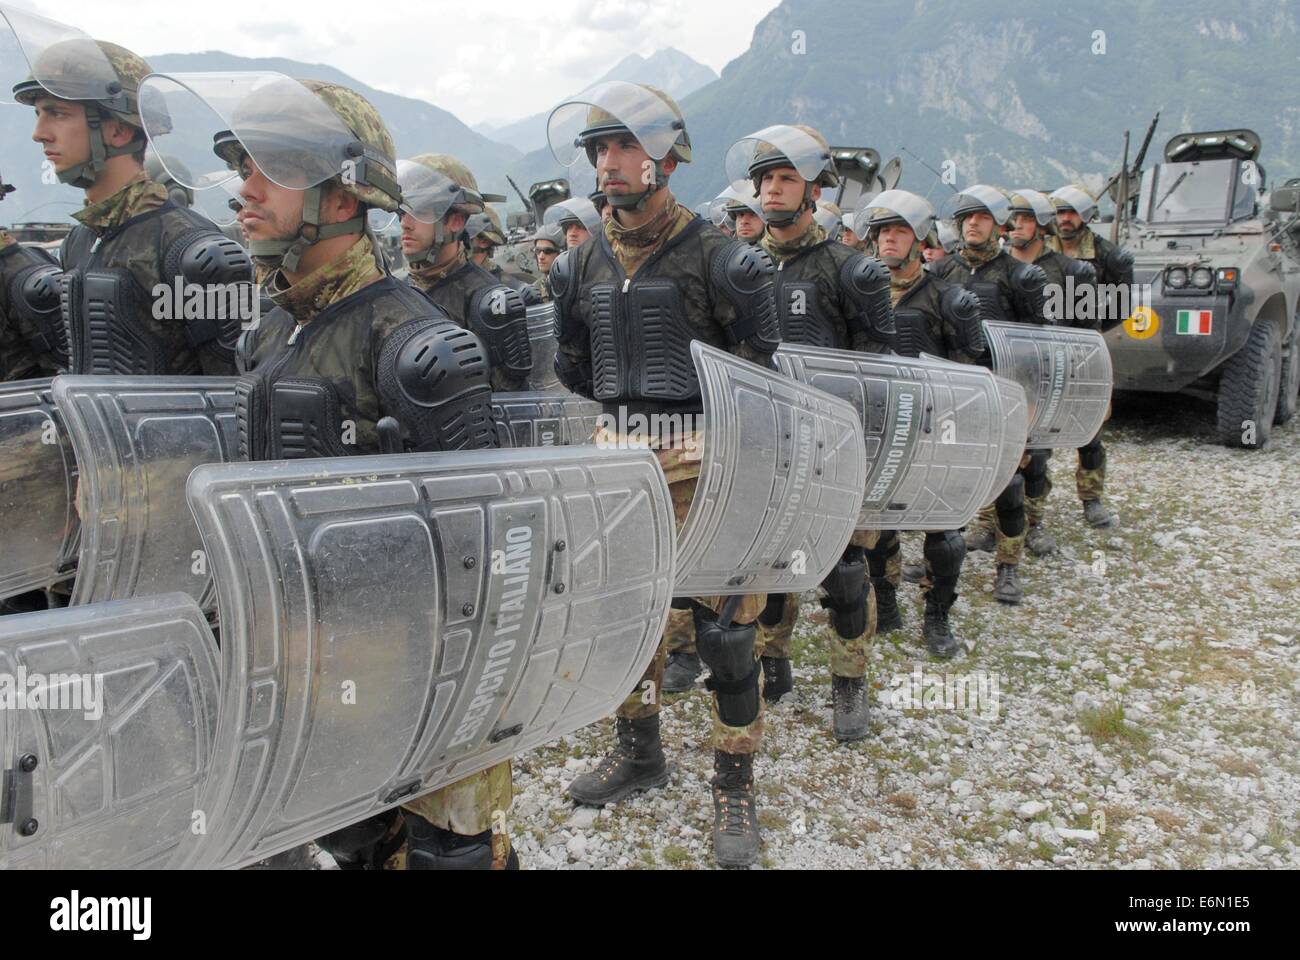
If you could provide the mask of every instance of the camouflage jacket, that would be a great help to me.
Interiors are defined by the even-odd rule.
[[[893,341],[866,321],[863,305],[846,290],[842,281],[842,272],[850,261],[869,259],[853,248],[828,238],[824,229],[814,221],[803,236],[786,244],[778,241],[766,230],[760,242],[777,263],[773,292],[784,340],[879,354],[890,353]],[[887,279],[888,273],[881,263],[878,271]]]
[[[972,364],[983,362],[984,358],[963,351],[959,345],[964,342],[955,328],[951,317],[947,316],[941,307],[940,298],[950,284],[923,267],[918,280],[905,291],[894,307],[895,315],[900,325],[909,320],[905,314],[910,311],[918,315],[922,324],[921,339],[925,352],[959,363]]]
[[[1117,246],[1099,235],[1090,228],[1085,227],[1080,237],[1074,258],[1092,263],[1097,272],[1098,282],[1102,284],[1115,284],[1131,282],[1130,278],[1118,276],[1114,271],[1110,257],[1113,251],[1118,250]],[[1045,239],[1045,245],[1051,250],[1064,254],[1064,248],[1059,236],[1050,236]]]
[[[538,303],[549,303],[552,297],[548,282],[547,276],[543,274],[533,285],[533,289],[538,298]]]
[[[501,282],[489,271],[465,258],[462,264],[431,283],[425,282],[413,271],[408,277],[409,283],[460,326],[469,330],[468,314],[472,298],[486,287],[498,286]],[[528,389],[526,377],[518,378],[512,377],[504,370],[494,366],[491,372],[491,384],[493,391],[523,391]],[[504,284],[514,289],[513,284]]]
[[[670,225],[648,246],[625,246],[613,219],[587,242],[563,252],[552,267],[547,281],[557,307],[557,338],[556,373],[570,390],[608,403],[643,402],[647,410],[702,409],[699,386],[688,346],[695,339],[768,367],[778,337],[768,281],[743,306],[721,290],[711,268],[731,249],[753,251],[674,203]]]
[[[1030,307],[1016,291],[1011,282],[1011,273],[1022,265],[1003,249],[991,259],[972,267],[960,255],[950,255],[930,265],[934,273],[947,282],[962,286],[976,293],[984,307],[985,319],[1004,321],[1043,324],[1049,321],[1042,314],[1042,306]]]
[[[21,274],[32,268],[53,262],[38,252],[23,246],[5,232],[0,230],[0,381],[5,381],[51,377],[62,371],[65,361],[56,344],[62,330],[61,321],[56,309],[52,310],[46,328],[42,329],[28,311],[20,310],[10,297],[23,295],[12,288]]]
[[[110,371],[164,375],[229,375],[235,372],[233,347],[238,336],[240,319],[236,314],[219,323],[216,317],[187,317],[184,302],[176,302],[175,291],[188,283],[181,253],[198,240],[216,238],[238,253],[233,259],[247,268],[223,276],[223,283],[252,282],[251,260],[204,216],[169,202],[165,186],[146,180],[135,180],[105,200],[89,205],[73,215],[79,221],[61,245],[65,292],[64,321],[72,335],[72,365],[76,372],[92,372],[91,342],[105,335],[88,336],[87,330],[102,316],[122,325],[117,344],[130,345],[137,368]],[[210,320],[222,327],[219,336],[192,346],[200,322]],[[114,305],[97,302],[104,290],[113,290]],[[95,357],[94,370],[106,370],[104,358]],[[157,288],[169,300],[165,303],[154,293]],[[88,283],[88,278],[101,278],[104,282]]]
[[[379,272],[369,239],[361,238],[339,259],[323,266],[290,287],[284,285],[282,275],[274,275],[269,286],[275,307],[239,344],[249,383],[261,390],[286,378],[308,378],[327,383],[337,403],[339,423],[355,427],[343,440],[346,452],[360,455],[380,452],[376,423],[385,415],[395,413],[382,408],[376,384],[377,359],[386,336],[410,320],[447,317],[408,284]]]

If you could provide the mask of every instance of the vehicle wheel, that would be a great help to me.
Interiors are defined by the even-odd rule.
[[[1282,363],[1279,394],[1274,424],[1285,424],[1294,417],[1300,404],[1300,315],[1293,322],[1289,339],[1290,345]]]
[[[1219,439],[1225,446],[1261,449],[1267,445],[1277,406],[1281,374],[1281,336],[1277,324],[1261,318],[1253,326],[1245,346],[1224,364],[1219,385],[1217,417]]]

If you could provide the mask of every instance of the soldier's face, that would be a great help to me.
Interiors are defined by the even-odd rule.
[[[1038,227],[1036,218],[1032,214],[1017,213],[1013,215],[1012,227],[1008,234],[1011,239],[1031,242],[1037,235]]]
[[[537,262],[542,273],[547,274],[560,251],[550,244],[538,244],[535,248]]]
[[[594,144],[598,189],[608,197],[643,193],[655,178],[654,162],[633,136],[628,133],[599,138]],[[662,163],[665,174],[669,174],[676,168],[675,158],[667,157]]]
[[[491,258],[493,247],[491,241],[476,237],[472,242],[472,257],[477,264],[483,265]]]
[[[760,198],[763,211],[795,211],[803,204],[805,181],[793,167],[782,167],[764,172],[760,184]]]
[[[927,246],[923,251],[923,255],[927,264],[941,260],[947,256],[947,252],[941,247],[931,247]]]
[[[1082,219],[1075,210],[1060,210],[1057,214],[1057,223],[1060,234],[1068,239],[1075,236],[1082,230],[1083,224]]]
[[[242,205],[236,217],[244,234],[251,241],[292,239],[301,227],[305,191],[284,187],[268,179],[249,157],[245,156],[241,161],[239,172],[243,181],[239,193]]]
[[[876,242],[877,254],[882,257],[904,260],[908,257],[915,239],[914,233],[907,225],[899,223],[889,223],[880,227]]]
[[[581,223],[571,223],[566,226],[565,231],[566,244],[568,248],[573,248],[578,246],[590,238],[590,233]]]
[[[968,215],[964,220],[962,228],[964,242],[968,244],[978,245],[987,242],[993,235],[995,224],[992,215],[984,211],[978,211]]]
[[[736,215],[736,235],[742,239],[747,240],[754,239],[762,235],[764,227],[762,219],[756,214],[746,209]]]
[[[840,242],[851,247],[856,247],[860,241],[856,233],[846,226],[841,233]]]
[[[33,141],[42,144],[46,159],[59,173],[90,158],[89,126],[86,121],[85,109],[82,104],[50,97],[39,97],[35,103],[36,121],[32,136]]]

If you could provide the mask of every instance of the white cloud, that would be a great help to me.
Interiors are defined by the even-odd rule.
[[[672,45],[718,71],[748,47],[754,27],[779,0],[512,0],[469,2],[462,0],[398,0],[384,4],[358,4],[349,0],[282,0],[266,5],[194,5],[182,10],[173,0],[133,0],[127,18],[119,5],[96,0],[18,1],[46,16],[76,25],[96,37],[117,42],[143,55],[220,50],[249,57],[282,57],[330,65],[378,89],[428,99],[467,122],[506,122],[541,111],[583,87],[631,52],[646,55]]]

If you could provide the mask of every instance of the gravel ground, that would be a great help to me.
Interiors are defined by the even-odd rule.
[[[947,664],[929,660],[920,641],[921,606],[915,585],[899,593],[907,626],[877,640],[869,669],[874,718],[871,738],[842,746],[832,739],[824,615],[807,594],[795,647],[795,691],[768,713],[767,733],[755,767],[764,846],[760,867],[1026,867],[1187,868],[1300,866],[1300,779],[1296,609],[1300,576],[1300,423],[1276,429],[1269,451],[1232,451],[1213,444],[1213,410],[1194,400],[1158,398],[1122,404],[1107,429],[1109,504],[1122,515],[1119,529],[1097,532],[1085,527],[1073,488],[1074,454],[1054,455],[1047,522],[1062,550],[1022,565],[1027,600],[1015,609],[992,600],[994,564],[990,554],[969,555],[952,620],[968,651]],[[561,791],[613,742],[612,719],[516,759],[511,831],[525,868],[711,868],[711,753],[706,693],[669,696],[664,715],[664,743],[675,768],[670,785],[602,810],[572,807]],[[932,692],[913,707],[899,696],[939,680],[968,683],[983,695],[949,707]],[[920,534],[904,535],[905,559],[920,560]]]

